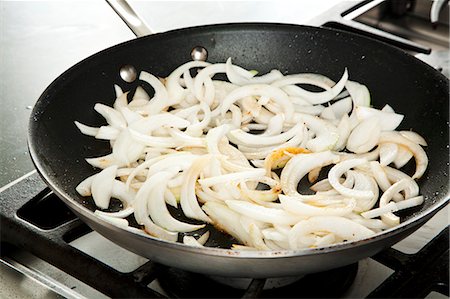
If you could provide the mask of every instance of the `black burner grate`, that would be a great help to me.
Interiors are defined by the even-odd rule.
[[[289,285],[273,289],[263,290],[267,280],[254,278],[246,289],[242,290],[222,285],[205,276],[163,266],[150,261],[130,273],[122,273],[69,245],[68,242],[90,231],[86,225],[72,215],[57,197],[48,190],[37,174],[33,174],[0,194],[2,255],[6,255],[11,245],[28,251],[110,297],[131,298],[163,298],[163,295],[149,288],[148,285],[156,278],[171,297],[205,298],[215,296],[234,298],[287,298],[291,297],[302,298],[336,298],[343,294],[354,280],[358,266],[355,264],[321,273],[308,275]],[[432,290],[449,296],[449,259],[449,229],[448,227],[416,254],[408,255],[392,249],[386,250],[372,257],[377,261],[396,271],[367,297],[372,298],[425,298]],[[41,209],[52,209],[53,213],[48,213],[44,222],[35,218],[32,212]],[[203,293],[194,292],[200,290],[200,285],[206,286]],[[60,216],[51,215],[65,215],[63,220]],[[324,285],[324,280],[329,283]],[[179,286],[174,284],[180,282]]]

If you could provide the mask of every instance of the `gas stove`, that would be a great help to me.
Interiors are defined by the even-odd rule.
[[[416,232],[391,248],[355,264],[321,273],[312,274],[301,277],[268,279],[247,279],[211,277],[167,267],[150,261],[116,245],[93,231],[73,215],[67,208],[46,186],[34,170],[0,188],[0,198],[2,233],[0,268],[0,297],[16,298],[106,298],[110,297],[131,298],[189,297],[196,298],[226,297],[231,298],[338,298],[386,298],[391,297],[414,298],[449,298],[448,276],[449,224],[448,206],[444,208]],[[275,10],[279,2],[261,2],[257,4],[261,8],[255,11],[255,2],[233,2],[233,9],[227,2],[153,2],[131,1],[132,5],[144,18],[154,32],[195,25],[240,21],[261,21],[298,23],[342,29],[376,38],[399,47],[432,65],[448,76],[448,5],[444,5],[436,28],[431,27],[428,16],[432,5],[431,1],[340,1],[334,0],[320,7],[312,1],[284,2],[302,10],[297,13]],[[200,9],[208,11],[220,11],[220,16],[205,13],[203,19],[194,13]]]

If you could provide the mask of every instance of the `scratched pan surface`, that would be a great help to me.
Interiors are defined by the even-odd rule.
[[[316,272],[348,264],[372,255],[408,236],[448,202],[448,157],[449,81],[438,72],[411,56],[395,48],[373,40],[340,31],[320,28],[277,24],[228,24],[182,29],[141,38],[118,45],[91,56],[68,70],[55,80],[44,92],[35,106],[29,123],[29,149],[36,168],[49,186],[79,217],[95,230],[120,245],[154,261],[195,272],[226,276],[247,277],[275,277]],[[81,197],[74,190],[79,182],[97,171],[85,162],[84,158],[104,155],[110,152],[109,144],[81,134],[74,124],[75,120],[94,126],[104,124],[105,120],[92,109],[97,101],[111,106],[115,97],[113,84],[117,83],[125,90],[133,90],[140,82],[126,83],[119,78],[119,69],[126,64],[134,65],[138,71],[145,70],[162,77],[166,76],[178,66],[190,60],[191,49],[199,45],[208,49],[208,62],[223,62],[229,57],[233,57],[233,62],[249,69],[257,69],[261,74],[276,68],[286,73],[314,72],[326,75],[335,80],[339,79],[345,67],[349,70],[349,78],[367,85],[371,93],[372,104],[379,109],[388,102],[397,112],[406,115],[400,129],[413,129],[426,138],[429,144],[426,150],[430,160],[427,172],[419,182],[421,192],[425,197],[425,202],[422,206],[403,213],[401,225],[369,239],[322,248],[292,251],[253,252],[228,250],[223,248],[196,248],[177,243],[171,243],[130,233],[98,219],[93,213],[94,207],[91,201]],[[216,232],[210,238],[209,245],[224,247],[231,243],[230,237]]]

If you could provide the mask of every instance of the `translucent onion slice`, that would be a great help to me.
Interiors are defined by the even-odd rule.
[[[376,181],[380,189],[384,192],[392,186],[391,182],[390,182],[386,173],[380,163],[376,161],[372,161],[369,163],[372,173],[372,174]],[[393,200],[397,202],[398,201],[403,200],[403,196],[401,194],[397,193],[398,194],[393,195]]]
[[[92,196],[97,207],[104,209],[108,209],[110,201],[117,170],[117,166],[113,165],[103,170],[94,176],[91,183],[91,190]]]
[[[293,196],[300,195],[297,190],[298,184],[303,177],[309,172],[313,169],[326,166],[330,164],[335,163],[339,160],[338,156],[334,155],[329,151],[318,153],[300,154],[295,156],[290,159],[286,164],[284,168],[281,173],[280,180],[281,186],[283,191],[285,195]]]
[[[278,88],[274,87],[270,85],[258,84],[253,84],[240,87],[234,90],[224,99],[220,108],[220,113],[224,116],[226,112],[230,109],[231,105],[240,99],[251,96],[267,96],[269,97],[282,108],[285,117],[288,122],[292,119],[294,110],[293,104],[289,100],[288,95]]]
[[[232,210],[236,212],[257,220],[270,223],[283,224],[288,225],[292,225],[303,219],[303,217],[292,214],[281,209],[271,208],[266,207],[256,204],[244,201],[238,200],[226,200],[225,202],[228,207]]]
[[[96,174],[93,175],[88,177],[81,182],[77,185],[76,190],[81,196],[85,197],[90,196],[92,195],[91,190],[92,181]]]
[[[425,139],[417,133],[413,131],[399,131],[400,134],[406,138],[419,145],[423,146],[427,146],[427,143]]]
[[[93,166],[101,169],[105,169],[110,166],[115,165],[119,167],[125,166],[126,164],[119,161],[112,155],[114,154],[109,154],[104,156],[92,158],[85,158],[86,162]]]
[[[99,130],[99,128],[97,127],[93,127],[85,125],[77,121],[74,121],[75,124],[80,131],[82,133],[85,135],[92,136],[96,136]]]
[[[306,126],[316,134],[315,138],[311,139],[306,142],[306,148],[314,152],[319,152],[333,149],[337,142],[339,138],[338,132],[336,127],[329,122],[318,117],[313,116],[304,114],[295,114],[295,121],[304,122]]]
[[[358,154],[368,152],[378,144],[379,139],[381,132],[380,120],[375,117],[364,119],[364,120],[357,125],[353,130],[348,138],[346,148],[351,151]]]
[[[101,219],[109,223],[121,228],[125,228],[129,226],[129,224],[127,220],[109,216],[107,213],[102,213],[101,211],[97,210],[93,213],[96,215]]]
[[[410,179],[402,179],[395,183],[389,188],[384,192],[379,201],[379,206],[382,207],[386,206],[392,199],[394,195],[403,190],[410,189],[413,193],[410,195],[414,197],[418,195],[418,190],[417,185],[414,180]],[[400,224],[400,218],[390,212],[381,215],[381,220],[390,226],[394,226]]]
[[[350,97],[347,97],[340,100],[339,100],[327,107],[325,107],[321,113],[321,118],[333,120],[334,119],[340,119],[345,115],[347,115],[351,111],[352,107],[352,101]]]
[[[322,104],[327,102],[331,100],[337,96],[343,89],[348,78],[348,73],[346,68],[341,78],[331,89],[320,92],[312,92],[301,88],[297,86],[297,94],[304,98],[312,104]],[[316,78],[309,77],[303,76],[296,76],[285,79],[282,79],[273,83],[272,82],[272,86],[280,87],[288,85],[303,84],[309,84],[319,86],[323,84],[318,83]]]
[[[206,155],[196,159],[193,163],[191,168],[187,172],[181,188],[180,201],[181,207],[184,213],[187,217],[203,221],[209,223],[213,222],[202,210],[197,200],[195,193],[195,187],[197,179],[200,174],[210,161],[211,159],[210,155]]]
[[[223,184],[231,181],[254,180],[262,178],[265,174],[265,170],[263,169],[254,169],[252,170],[237,172],[210,177],[202,179],[199,179],[198,182],[203,186],[209,187],[210,186],[219,184]]]
[[[250,239],[254,247],[259,250],[270,250],[270,249],[265,243],[263,239],[263,235],[258,227],[258,226],[253,223],[251,223],[249,227],[249,231]]]
[[[396,143],[404,146],[408,148],[408,150],[412,152],[414,156],[416,163],[416,169],[414,175],[411,177],[414,179],[418,179],[423,175],[426,170],[428,163],[428,158],[425,152],[421,146],[415,143],[404,137],[398,132],[382,132],[380,136],[379,143],[391,142]]]
[[[137,223],[144,226],[144,230],[149,234],[155,237],[171,241],[176,241],[179,233],[172,232],[165,229],[157,225],[149,218],[148,207],[148,200],[153,190],[161,182],[156,175],[154,179],[147,179],[141,187],[136,194],[134,205],[135,210],[134,215]]]
[[[224,204],[215,202],[207,202],[201,207],[208,215],[212,220],[212,222],[217,229],[224,231],[234,237],[245,245],[251,246],[250,236],[243,227],[240,220],[241,214],[234,211],[229,208]]]
[[[349,93],[353,101],[355,106],[368,107],[370,104],[371,99],[370,98],[370,94],[368,88],[364,85],[354,81],[347,80],[345,87]]]
[[[340,182],[340,177],[351,168],[367,163],[367,160],[363,159],[353,159],[340,162],[331,168],[328,174],[328,178],[329,182],[333,187],[336,190],[341,194],[345,196],[351,197],[357,199],[361,199],[368,200],[373,198],[374,194],[371,190],[357,190],[344,187]]]
[[[289,233],[288,238],[291,249],[298,249],[304,247],[299,241],[303,238],[318,232],[325,232],[332,233],[342,239],[349,241],[359,240],[373,236],[376,233],[362,225],[343,217],[333,216],[316,216],[299,222],[295,225],[293,227]]]
[[[287,142],[287,141],[295,136],[301,130],[303,130],[303,124],[299,123],[293,127],[289,130],[281,134],[273,136],[268,136],[252,134],[247,133],[240,129],[232,130],[228,132],[227,136],[231,142],[235,143],[234,144],[257,148],[271,146],[276,145]]]
[[[139,76],[139,79],[148,83],[152,87],[155,92],[154,96],[148,103],[144,109],[151,115],[157,114],[159,113],[172,104],[169,101],[169,95],[165,87],[158,78],[149,73],[142,71]],[[136,93],[138,90],[136,88]],[[131,101],[130,104],[131,106]]]
[[[420,205],[422,204],[424,200],[423,196],[416,196],[397,203],[393,202],[388,203],[388,204],[378,208],[373,209],[369,211],[360,214],[364,217],[368,219],[377,217],[382,216],[386,214],[398,211],[404,209]]]
[[[397,144],[393,143],[384,143],[379,145],[380,153],[380,163],[383,167],[384,166],[388,165],[394,161],[396,157],[398,152],[398,148]]]
[[[167,185],[167,180],[173,177],[173,173],[169,172],[162,171],[149,178],[151,180],[158,180],[159,183],[155,187],[150,194],[148,201],[148,212],[152,220],[158,225],[170,231],[181,232],[189,232],[197,230],[202,228],[206,225],[195,225],[182,222],[172,217],[170,213],[167,208],[164,197],[164,193]]]
[[[98,130],[95,136],[95,138],[99,139],[108,140],[113,140],[117,139],[118,135],[120,134],[121,130],[111,126],[101,126]]]
[[[409,150],[403,146],[399,145],[397,150],[397,154],[394,158],[393,162],[396,168],[401,168],[407,164],[412,158],[413,157],[413,153]]]
[[[356,108],[356,114],[359,120],[363,120],[374,117],[378,118],[380,124],[383,131],[392,131],[396,129],[402,121],[405,115],[388,112],[384,112],[380,110],[374,108],[358,106]]]
[[[108,124],[119,129],[127,128],[127,124],[125,119],[120,112],[110,107],[100,103],[98,103],[94,105],[94,110],[96,111],[104,117]]]
[[[124,129],[118,135],[112,148],[112,154],[116,161],[118,161],[120,164],[129,165],[133,162],[137,161],[137,160],[144,152],[145,148],[145,144],[136,141],[132,136],[128,129]]]
[[[167,77],[165,85],[172,105],[176,104],[182,101],[185,95],[186,91],[183,87],[180,86],[179,81],[182,74],[187,70],[194,68],[202,67],[206,67],[211,64],[206,62],[200,61],[190,61],[180,66],[176,69]]]
[[[351,213],[356,206],[356,201],[353,199],[349,199],[343,204],[339,206],[334,206],[318,207],[307,204],[298,198],[290,196],[286,196],[281,194],[279,196],[280,202],[283,208],[287,211],[303,216],[344,216]]]

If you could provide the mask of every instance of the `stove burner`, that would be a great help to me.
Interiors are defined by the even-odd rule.
[[[182,298],[212,298],[218,296],[228,298],[335,298],[341,296],[352,284],[356,276],[358,269],[358,264],[357,263],[324,272],[309,274],[297,279],[293,278],[294,282],[284,285],[285,281],[292,279],[290,278],[249,279],[241,278],[235,287],[219,282],[217,278],[173,268],[165,268],[159,273],[158,280],[161,286],[170,297]],[[248,284],[245,291],[240,286],[241,282]],[[223,278],[223,280],[237,280],[235,279]],[[277,284],[282,284],[278,288]],[[270,284],[268,288],[264,287]]]

